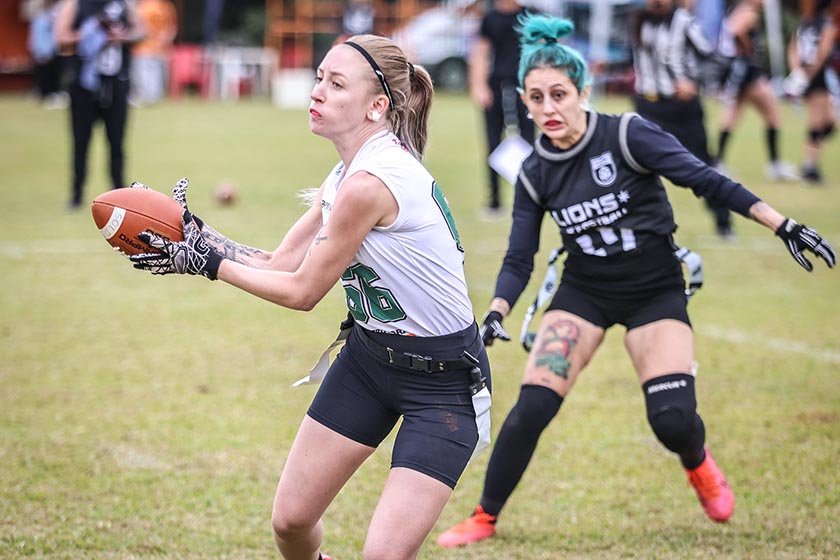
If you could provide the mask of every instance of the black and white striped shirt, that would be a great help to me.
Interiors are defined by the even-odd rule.
[[[675,82],[680,79],[688,79],[698,84],[701,78],[701,60],[712,54],[714,49],[690,12],[682,8],[676,8],[671,14],[663,18],[653,18],[643,14],[634,52],[635,88],[638,94],[650,97],[669,97],[675,94]]]

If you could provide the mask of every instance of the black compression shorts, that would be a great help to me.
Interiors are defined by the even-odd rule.
[[[629,330],[663,319],[674,319],[691,326],[687,311],[687,299],[682,289],[671,289],[650,297],[636,301],[632,300],[608,298],[601,296],[593,296],[578,288],[568,285],[560,284],[547,310],[563,310],[578,316],[606,330],[615,324],[622,324]]]
[[[465,349],[473,345],[478,335],[477,325],[473,324],[469,329],[450,335],[435,337],[409,337],[376,333],[363,334],[359,325],[354,326],[346,343],[331,366],[308,411],[311,418],[334,431],[364,445],[377,447],[391,431],[402,415],[403,420],[394,442],[391,466],[408,468],[425,474],[454,488],[472,454],[478,439],[476,416],[469,388],[472,381],[468,368],[439,373],[425,373],[395,367],[374,354],[365,346],[359,337],[369,336],[380,345],[391,347],[397,350],[449,360],[458,358]],[[478,358],[481,371],[490,384],[490,365],[482,345]]]
[[[823,92],[828,92],[829,90],[828,84],[826,78],[827,69],[823,69],[823,70],[815,74],[807,86],[803,93],[803,97],[808,98],[812,93]]]
[[[674,245],[666,238],[645,240],[639,249],[607,258],[575,254],[567,257],[561,282],[547,310],[565,310],[605,329],[615,324],[622,324],[629,330],[662,319],[674,319],[691,326],[686,307],[685,282],[680,261],[673,255]]]

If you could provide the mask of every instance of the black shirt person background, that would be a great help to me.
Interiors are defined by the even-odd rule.
[[[488,156],[500,145],[506,124],[517,124],[519,135],[531,145],[534,138],[534,127],[527,115],[527,111],[517,92],[517,75],[519,60],[519,38],[515,30],[517,17],[526,11],[516,0],[497,0],[490,11],[485,14],[480,25],[479,35],[470,55],[469,75],[469,87],[472,98],[483,109],[484,115]],[[487,165],[489,196],[487,204],[487,217],[499,217],[502,213],[499,189],[499,175],[493,168]]]

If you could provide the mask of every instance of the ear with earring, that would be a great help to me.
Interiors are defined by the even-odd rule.
[[[526,115],[527,119],[532,120],[533,120],[533,116],[529,111]]]
[[[380,112],[378,111],[372,111],[371,115],[371,119],[376,122],[380,120],[382,116]]]

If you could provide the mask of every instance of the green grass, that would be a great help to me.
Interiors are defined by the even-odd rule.
[[[283,310],[224,285],[195,278],[154,278],[138,273],[106,247],[86,210],[70,215],[63,209],[69,192],[69,126],[66,112],[45,111],[20,97],[1,97],[0,102],[0,198],[0,252],[3,290],[0,294],[0,558],[263,558],[275,556],[269,521],[275,485],[292,439],[315,389],[291,389],[331,339],[343,314],[341,293],[334,289],[312,314]],[[678,241],[703,254],[707,284],[690,304],[700,365],[698,397],[711,448],[737,494],[736,514],[728,525],[715,525],[705,518],[676,460],[658,445],[646,423],[642,396],[622,345],[621,329],[614,329],[543,438],[533,462],[503,515],[496,539],[465,549],[443,551],[429,540],[419,556],[430,559],[679,558],[836,558],[840,552],[840,275],[818,263],[813,275],[802,271],[768,230],[739,218],[737,244],[722,244],[712,235],[711,218],[688,190],[669,188],[679,224]],[[331,144],[308,133],[305,111],[282,111],[257,100],[231,105],[187,100],[131,112],[128,140],[128,175],[166,193],[182,175],[191,177],[191,207],[217,229],[253,246],[273,248],[302,209],[294,195],[299,188],[317,186],[337,158]],[[428,165],[449,198],[467,253],[466,266],[476,313],[484,312],[506,244],[509,222],[480,221],[484,192],[480,116],[467,97],[439,95],[433,111]],[[812,226],[840,248],[840,162],[837,138],[825,150],[826,188],[764,182],[765,151],[759,119],[750,112],[732,139],[729,164],[739,178],[770,204]],[[347,485],[326,515],[325,550],[340,560],[359,558],[366,526],[388,470],[390,438]],[[516,342],[491,349],[495,387],[494,426],[497,430],[517,395],[525,355]],[[465,517],[479,496],[488,454],[482,455],[466,472],[431,537]],[[99,128],[91,152],[88,200],[107,187],[104,132]],[[785,106],[782,151],[787,160],[799,161],[804,117]],[[215,205],[211,193],[222,179],[238,184],[239,203],[227,208]],[[600,99],[598,109],[615,113],[630,107],[625,99]],[[540,264],[559,237],[547,223]],[[507,326],[516,333],[525,304],[517,306]],[[709,126],[714,136],[717,106],[709,103]],[[533,298],[532,285],[521,301]]]

